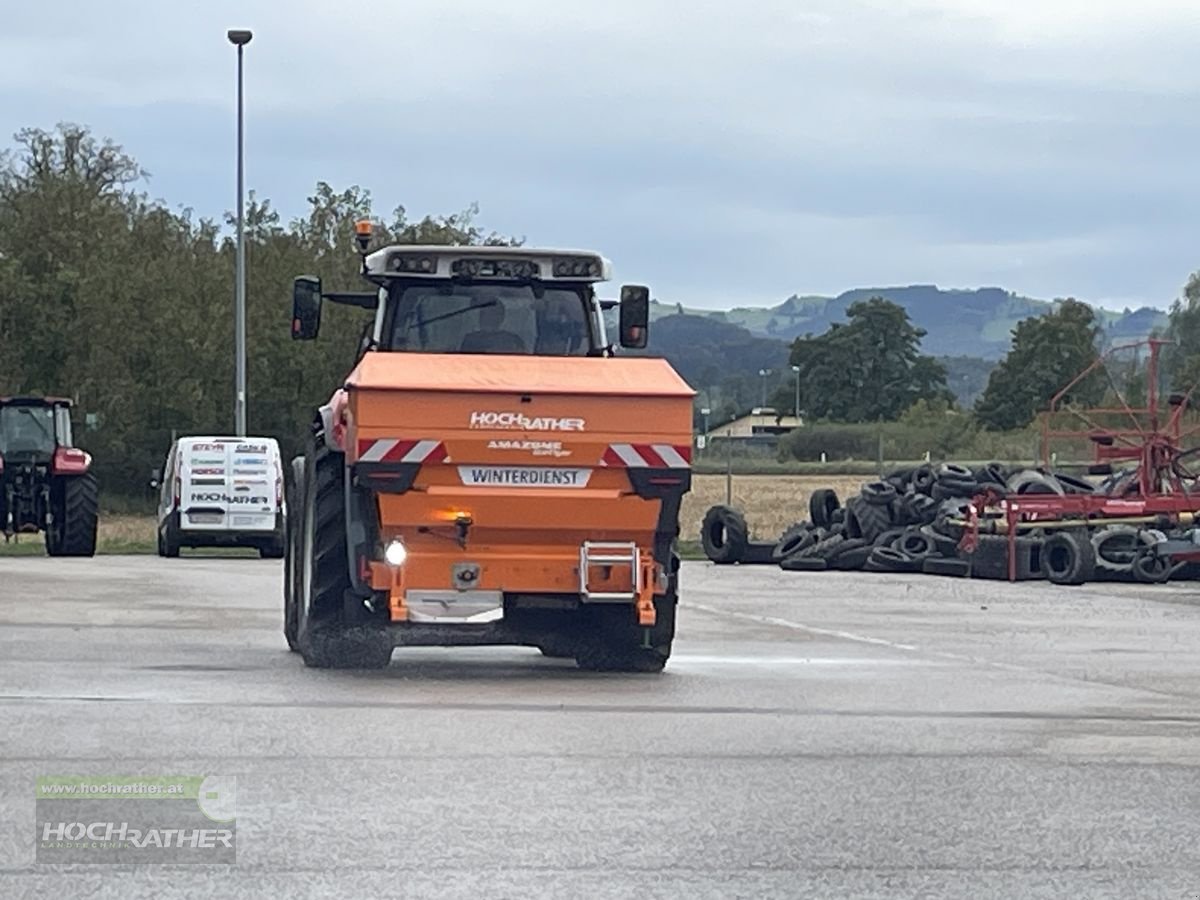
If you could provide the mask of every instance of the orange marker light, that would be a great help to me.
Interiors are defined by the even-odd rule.
[[[367,220],[359,220],[355,225],[355,230],[358,235],[370,236],[373,231],[373,225],[371,221]]]

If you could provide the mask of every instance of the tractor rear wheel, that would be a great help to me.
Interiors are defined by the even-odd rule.
[[[648,629],[638,625],[636,609],[629,605],[594,605],[586,607],[582,611],[584,630],[575,658],[579,669],[601,672],[661,673],[671,653],[675,627],[676,596],[673,592],[655,597],[656,624]]]
[[[299,524],[303,518],[302,492],[305,475],[305,457],[293,458],[288,474],[286,503],[287,509],[284,533],[284,635],[290,650],[296,653],[299,649],[298,638],[299,608],[299,562],[298,545]]]
[[[303,494],[303,515],[297,550],[300,556],[300,588],[297,639],[300,652],[307,666],[317,668],[385,668],[389,665],[393,648],[389,634],[368,619],[362,606],[346,602],[352,584],[349,571],[344,498],[346,472],[343,454],[330,450],[322,434],[316,433],[308,455]]]
[[[60,477],[54,489],[54,519],[46,535],[47,555],[59,557],[90,557],[95,556],[98,518],[98,486],[94,475],[86,473],[78,476]]]

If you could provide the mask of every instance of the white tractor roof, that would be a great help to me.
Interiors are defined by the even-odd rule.
[[[535,278],[546,281],[600,282],[611,280],[611,263],[598,253],[582,250],[563,250],[497,246],[393,245],[368,254],[365,261],[367,275],[378,277],[435,278],[468,277],[474,279],[516,279]]]

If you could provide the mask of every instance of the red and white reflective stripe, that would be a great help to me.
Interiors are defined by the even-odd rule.
[[[633,468],[690,468],[691,447],[686,445],[681,446],[661,444],[612,444],[606,449],[601,461],[601,466]]]
[[[372,439],[359,439],[358,444],[358,462],[421,463],[433,463],[446,461],[448,456],[444,443],[434,440]]]

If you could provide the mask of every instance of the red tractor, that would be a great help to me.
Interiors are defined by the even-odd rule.
[[[50,556],[91,556],[95,555],[98,513],[98,490],[89,454],[73,446],[70,413],[71,401],[62,398],[40,397],[0,397],[0,526],[7,542],[17,534],[44,532],[47,552]]]

